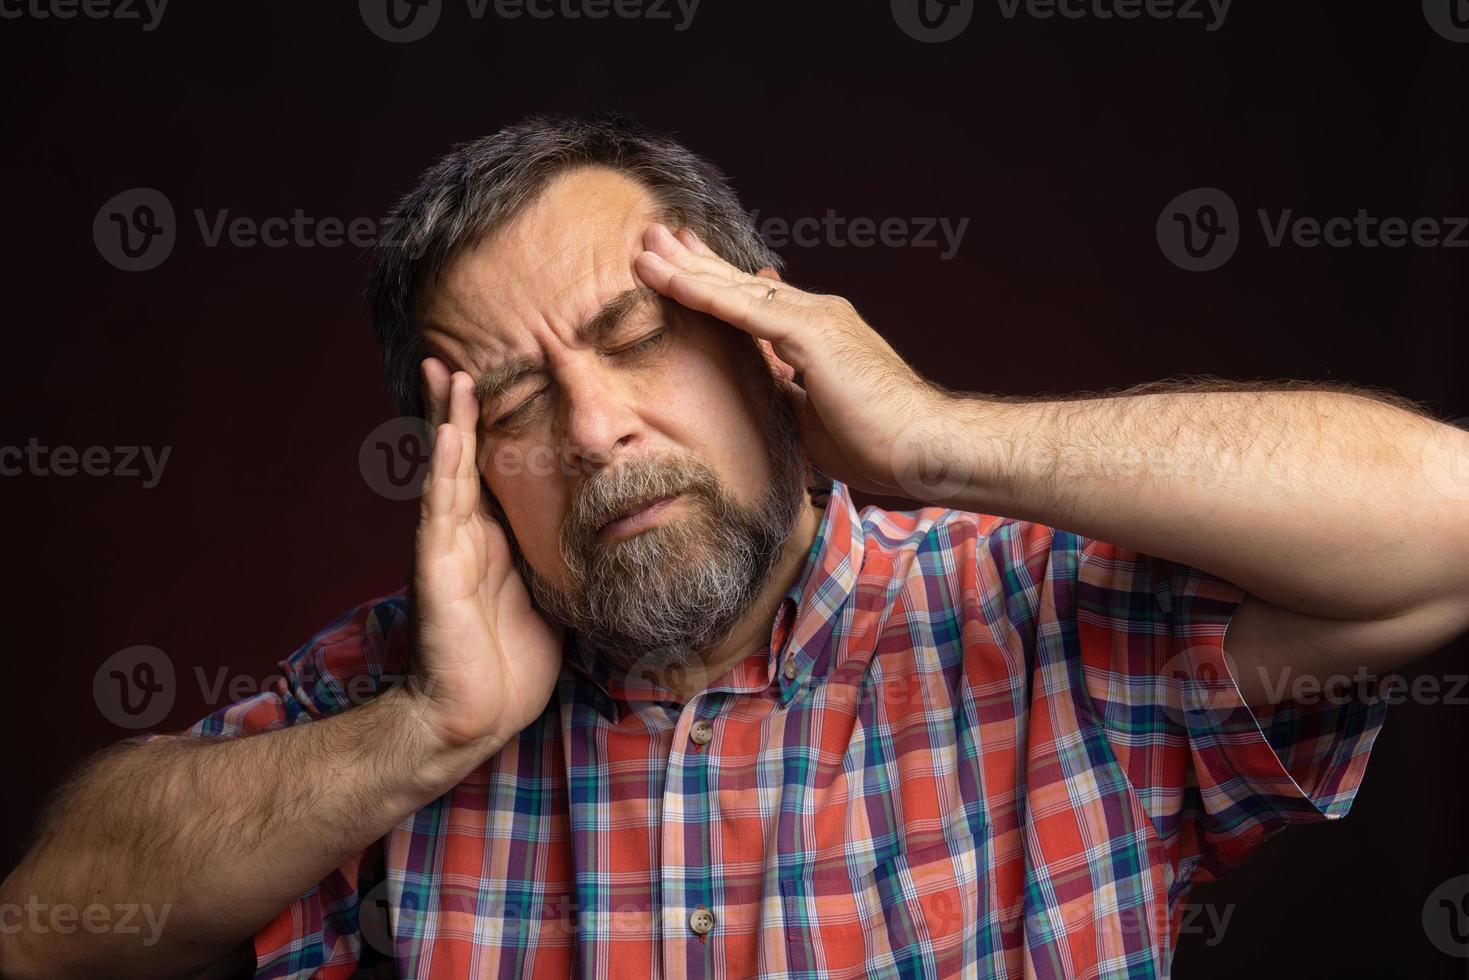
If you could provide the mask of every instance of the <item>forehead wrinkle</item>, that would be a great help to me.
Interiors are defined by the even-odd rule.
[[[578,343],[598,346],[633,313],[662,298],[655,290],[646,286],[637,286],[621,292],[599,306],[597,310],[574,330]],[[482,402],[495,398],[526,376],[540,371],[540,361],[526,354],[507,359],[480,372],[475,385],[476,396]]]
[[[515,279],[486,284],[480,276],[466,284],[458,277],[451,277],[442,288],[431,294],[432,302],[422,315],[424,327],[452,334],[444,325],[455,321],[479,334],[479,343],[467,345],[462,354],[469,363],[464,370],[475,371],[474,362],[483,360],[479,355],[485,347],[505,349],[510,346],[496,326],[500,322],[485,312],[485,300],[494,293],[507,294],[516,284]],[[523,376],[536,370],[539,364],[531,355],[513,354],[502,361],[476,372],[475,395],[482,401],[506,390]],[[482,252],[485,246],[482,242],[473,251]]]
[[[538,361],[526,355],[519,355],[497,364],[479,374],[475,382],[475,394],[478,401],[483,402],[493,399],[508,389],[524,377],[538,371]]]
[[[420,303],[417,315],[420,333],[436,331],[453,340],[455,333],[478,333],[486,344],[498,343],[504,346],[495,335],[490,320],[483,315],[478,290],[462,290],[455,279],[445,279],[437,289],[426,292]],[[468,360],[473,361],[473,351],[468,349],[463,352]]]
[[[663,215],[655,202],[649,202],[646,190],[633,185],[631,199],[621,206],[580,216],[577,233],[568,239],[566,225],[549,219],[554,216],[555,187],[566,177],[586,175],[573,171],[561,177],[531,202],[525,215],[483,240],[475,250],[482,254],[497,249],[509,250],[513,275],[495,285],[496,290],[506,291],[540,277],[559,284],[550,297],[555,306],[573,292],[594,284],[612,270],[629,271],[632,256],[626,252],[630,244],[634,255],[642,238],[640,226]],[[632,277],[633,287],[623,290],[601,305],[572,330],[577,343],[597,346],[631,315],[663,297]],[[529,354],[512,355],[479,371],[474,389],[482,404],[502,394],[527,376],[543,371],[539,358]],[[566,266],[582,265],[587,271],[566,276]],[[493,324],[468,317],[489,333]],[[620,181],[627,182],[623,175],[608,171]]]
[[[604,303],[574,331],[578,341],[585,344],[597,344],[601,342],[632,314],[661,296],[650,287],[639,285],[623,291]]]

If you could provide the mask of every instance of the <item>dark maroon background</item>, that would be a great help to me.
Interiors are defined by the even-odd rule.
[[[971,218],[959,256],[943,263],[933,249],[785,248],[794,281],[848,296],[920,370],[950,387],[1016,393],[1106,388],[1195,371],[1239,378],[1332,378],[1391,387],[1452,418],[1466,416],[1466,249],[1265,248],[1257,223],[1226,267],[1201,275],[1174,268],[1160,252],[1153,226],[1166,201],[1194,186],[1226,189],[1251,225],[1257,206],[1312,215],[1466,215],[1468,48],[1430,31],[1418,4],[1236,3],[1217,33],[1196,22],[1005,19],[986,1],[963,37],[936,46],[917,43],[898,30],[886,4],[704,1],[687,32],[661,21],[472,21],[454,0],[428,40],[397,46],[368,33],[352,0],[277,4],[175,1],[155,32],[114,21],[0,20],[0,93],[5,109],[3,444],[172,446],[161,485],[108,477],[3,478],[9,613],[0,619],[7,787],[0,827],[8,869],[45,793],[77,759],[123,735],[93,705],[92,674],[114,650],[147,643],[170,653],[181,679],[168,727],[183,727],[208,711],[192,669],[258,678],[329,619],[402,581],[415,507],[379,497],[358,473],[357,450],[371,428],[391,417],[360,297],[366,267],[360,248],[204,248],[191,211],[376,218],[446,148],[541,110],[629,109],[718,162],[762,215]],[[1230,881],[1195,893],[1195,902],[1238,903],[1222,944],[1185,939],[1176,968],[1180,977],[1466,976],[1466,964],[1433,949],[1419,921],[1424,900],[1443,879],[1469,871],[1469,707],[1438,704],[1394,709],[1350,820],[1279,837]],[[169,260],[149,273],[116,271],[93,245],[92,218],[113,194],[141,185],[162,190],[179,214],[179,240]],[[1441,676],[1469,671],[1464,640],[1413,669]]]

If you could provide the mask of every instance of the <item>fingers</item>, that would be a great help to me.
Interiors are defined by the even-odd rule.
[[[458,470],[463,448],[458,431],[447,422],[452,373],[438,358],[428,357],[420,364],[424,386],[424,407],[429,423],[434,429],[430,461],[430,468],[420,506],[419,550],[422,556],[429,557],[445,554],[453,548],[453,515]]]
[[[429,477],[421,508],[421,522],[449,527],[470,517],[482,508],[483,502],[476,458],[477,432],[479,409],[472,378],[465,372],[450,373],[442,362],[428,357],[422,365],[426,391],[426,406],[435,434]]]
[[[475,397],[473,380],[466,372],[457,372],[451,377],[449,403],[449,423],[456,430],[463,445],[455,472],[454,514],[461,520],[469,518],[480,507],[481,493],[476,452],[479,405]]]
[[[462,520],[479,507],[481,495],[477,467],[477,435],[479,406],[474,394],[474,382],[466,372],[451,372],[447,366],[436,358],[424,358],[421,366],[425,387],[425,405],[430,423],[437,430],[448,424],[456,430],[461,448],[454,464],[445,473],[454,487],[454,493],[449,502],[449,509]]]
[[[691,309],[708,314],[770,342],[792,341],[792,332],[800,329],[811,313],[813,297],[773,277],[747,274],[722,259],[685,227],[675,233],[656,221],[647,228],[643,243],[646,250],[635,259],[635,269],[644,283]]]
[[[716,257],[718,256],[710,249],[689,229],[681,228],[673,234],[686,248],[698,255]]]
[[[443,362],[433,357],[428,357],[421,363],[421,372],[424,383],[424,404],[429,423],[435,429],[447,419],[447,407],[451,373]]]
[[[760,279],[730,264],[702,243],[690,229],[682,228],[676,234],[660,223],[655,222],[649,226],[644,236],[644,245],[646,249],[655,253],[681,269],[710,275],[734,284],[748,283]]]
[[[426,490],[421,497],[418,547],[421,558],[432,558],[446,554],[453,550],[455,527],[454,506],[458,481],[456,475],[462,455],[462,443],[457,429],[446,423],[436,429]]]
[[[738,283],[718,275],[677,267],[654,251],[644,251],[635,261],[636,274],[650,287],[691,309],[708,314],[758,337],[775,342],[786,339],[799,322],[791,315],[794,311],[790,304],[782,301],[780,293],[787,291],[777,286],[777,294],[770,300],[765,299],[774,281],[762,278],[755,281]]]

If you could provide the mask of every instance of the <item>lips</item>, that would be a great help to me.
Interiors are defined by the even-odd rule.
[[[649,499],[641,503],[625,507],[598,528],[597,536],[605,540],[620,533],[630,532],[636,534],[650,526],[659,519],[659,515],[669,504],[681,495],[671,494]]]
[[[674,495],[667,495],[650,499],[624,508],[602,523],[598,528],[599,532],[609,525],[624,518],[631,516],[660,502],[671,499]]]

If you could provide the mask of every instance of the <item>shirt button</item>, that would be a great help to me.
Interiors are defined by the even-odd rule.
[[[784,677],[788,680],[793,680],[797,672],[797,667],[793,657],[789,657],[786,661],[784,666],[783,673]]]
[[[715,922],[713,913],[706,908],[700,907],[693,912],[690,918],[690,927],[694,933],[701,936],[706,935],[713,929]]]
[[[701,719],[694,722],[690,731],[690,738],[696,744],[701,746],[706,745],[712,740],[712,726],[710,722],[706,720]]]

